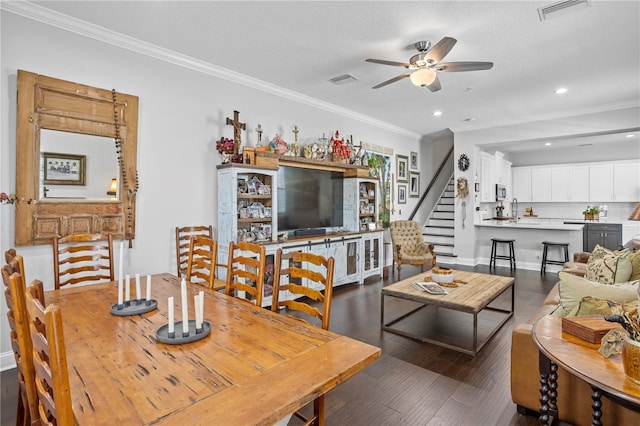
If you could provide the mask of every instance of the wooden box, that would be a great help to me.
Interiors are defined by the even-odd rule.
[[[606,321],[603,316],[562,317],[562,331],[580,338],[594,344],[600,344],[602,338],[609,330],[622,327],[617,323]]]

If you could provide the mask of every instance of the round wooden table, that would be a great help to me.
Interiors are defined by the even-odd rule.
[[[600,399],[602,395],[634,411],[640,411],[640,387],[625,376],[620,353],[606,358],[597,351],[601,345],[593,344],[567,333],[562,333],[562,321],[561,317],[545,316],[536,322],[533,328],[532,338],[540,351],[541,401],[540,418],[541,422],[555,424],[559,421],[556,404],[558,391],[556,380],[558,367],[578,377],[592,386],[593,425],[601,425],[600,419],[602,414]]]

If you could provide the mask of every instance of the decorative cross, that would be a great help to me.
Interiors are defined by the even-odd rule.
[[[293,131],[294,135],[294,143],[297,143],[298,139],[298,135],[299,131],[297,127],[297,125],[294,125]]]
[[[246,130],[246,123],[241,123],[239,120],[239,112],[234,110],[234,119],[226,118],[226,124],[234,126],[234,154],[238,154],[239,148],[241,144],[241,130]]]
[[[263,131],[261,126],[259,123],[256,129],[258,136],[257,146],[261,146],[261,140]]]

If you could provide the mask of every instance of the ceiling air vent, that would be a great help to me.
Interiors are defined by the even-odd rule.
[[[329,81],[332,83],[337,85],[349,83],[357,80],[353,75],[349,74],[344,74],[330,79]]]
[[[590,0],[565,0],[563,1],[557,2],[541,8],[538,8],[538,12],[540,20],[543,21],[550,18],[555,14],[566,10],[566,9],[578,6],[587,7],[590,5]]]

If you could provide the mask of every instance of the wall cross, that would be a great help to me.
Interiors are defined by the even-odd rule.
[[[234,154],[238,154],[241,143],[241,130],[246,130],[246,123],[241,123],[239,120],[239,112],[234,110],[234,119],[226,118],[226,124],[234,126]]]

